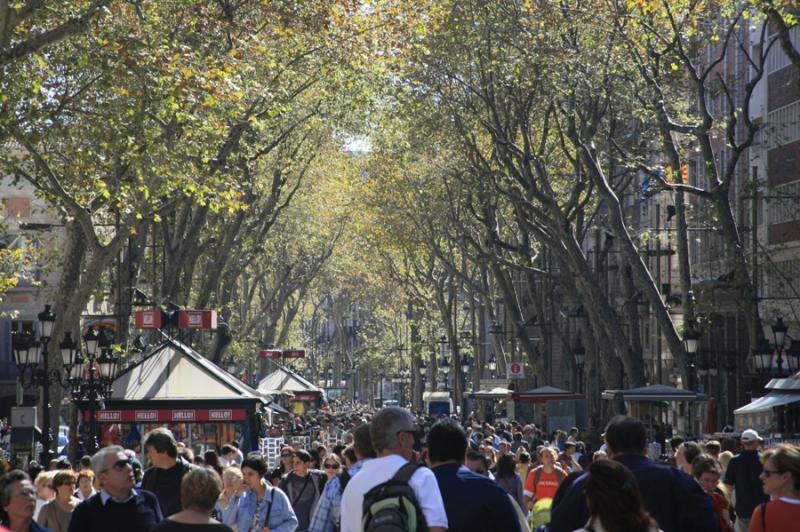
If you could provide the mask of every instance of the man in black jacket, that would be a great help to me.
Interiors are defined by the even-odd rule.
[[[696,481],[675,467],[656,463],[647,458],[647,440],[644,425],[638,420],[624,416],[615,416],[606,428],[605,438],[608,456],[628,467],[636,478],[645,507],[664,532],[715,532],[718,528],[710,497],[704,493]],[[589,518],[583,490],[589,473],[577,479],[569,489],[561,502],[553,508],[549,532],[569,532],[583,527]]]
[[[474,473],[464,465],[467,448],[467,435],[458,423],[451,419],[444,419],[435,423],[428,434],[429,452],[428,456],[443,501],[447,519],[449,532],[469,532],[473,531],[492,532],[516,532],[521,530],[517,509],[506,491],[494,481],[484,476]]]
[[[178,456],[176,442],[171,432],[165,428],[156,428],[145,436],[144,444],[151,467],[146,470],[143,477],[141,487],[154,493],[158,499],[162,510],[165,516],[169,516],[181,511],[180,488],[183,475],[190,470],[193,466]]]
[[[158,501],[153,493],[143,490],[134,490],[134,474],[130,459],[121,446],[110,446],[100,450],[91,459],[92,468],[103,490],[79,504],[73,512],[70,520],[68,532],[147,532],[164,519]]]

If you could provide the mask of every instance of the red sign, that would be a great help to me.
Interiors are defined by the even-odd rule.
[[[318,397],[314,394],[295,394],[292,400],[295,401],[315,401]]]
[[[304,358],[305,356],[305,351],[301,349],[297,349],[299,350],[284,350],[283,353],[284,358]]]
[[[182,310],[178,312],[179,329],[217,329],[217,315],[215,310]]]
[[[275,359],[279,359],[282,354],[281,350],[270,349],[272,350],[261,350],[259,353],[259,357],[264,358]]]
[[[158,421],[158,410],[138,410],[134,411],[134,421],[141,422],[154,422]]]
[[[135,328],[140,329],[160,329],[162,322],[162,315],[161,311],[158,310],[154,311],[135,311]]]
[[[97,422],[102,423],[147,423],[170,422],[222,422],[243,421],[248,417],[245,408],[233,408],[231,409],[147,409],[101,410],[97,411]],[[90,413],[87,409],[84,413],[84,418],[86,422],[90,421]]]
[[[119,422],[122,420],[122,412],[118,410],[111,411],[107,410],[102,410],[97,412],[97,421],[110,423]]]
[[[195,410],[174,410],[172,413],[172,421],[194,421],[195,417]]]

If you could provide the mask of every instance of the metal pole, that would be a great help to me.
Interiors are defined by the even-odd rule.
[[[42,456],[42,466],[49,469],[51,440],[50,423],[50,410],[49,375],[49,361],[48,344],[51,339],[47,339],[43,344],[43,371],[40,375],[40,383],[43,388],[42,401],[43,399],[43,428],[42,441],[43,445]]]
[[[90,368],[89,387],[88,387],[90,407],[90,427],[87,442],[87,450],[88,454],[92,455],[98,450],[97,433],[97,416],[98,398],[96,382],[95,381],[95,372],[96,370],[93,364]]]
[[[753,196],[751,208],[751,261],[752,281],[755,299],[757,300],[753,302],[756,311],[751,314],[750,333],[750,347],[754,355],[759,338],[758,329],[759,325],[758,308],[759,285],[758,254],[758,204],[759,200],[758,173],[758,166],[752,166],[752,196]],[[735,370],[735,404],[741,404],[740,392],[742,388],[741,381],[740,360],[737,356]]]

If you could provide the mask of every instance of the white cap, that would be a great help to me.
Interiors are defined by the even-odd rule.
[[[763,441],[763,439],[759,436],[758,432],[752,429],[748,429],[743,431],[741,435],[741,441],[746,442]]]

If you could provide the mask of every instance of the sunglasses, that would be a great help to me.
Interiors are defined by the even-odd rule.
[[[281,454],[281,458],[291,457],[294,456],[290,453],[286,453],[288,454]]]
[[[117,471],[122,471],[128,466],[132,467],[132,463],[131,459],[123,459],[116,461],[111,467]]]
[[[324,464],[324,468],[327,469],[339,469],[340,467],[340,465],[339,464],[334,462],[335,463],[328,463]]]

